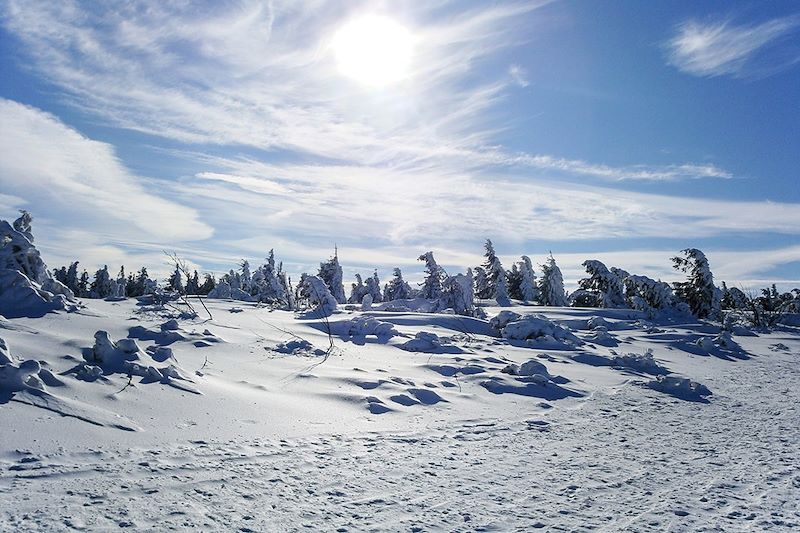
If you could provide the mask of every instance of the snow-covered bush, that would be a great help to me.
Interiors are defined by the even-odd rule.
[[[583,344],[571,331],[553,322],[544,316],[536,314],[522,315],[508,311],[504,311],[490,321],[490,325],[496,329],[502,337],[511,340],[523,340],[534,341],[542,347],[558,348],[567,345],[573,346]]]
[[[655,390],[669,394],[685,400],[700,401],[704,399],[704,397],[712,394],[710,390],[705,386],[699,383],[686,378],[672,375],[659,375],[657,378],[647,383],[647,386]]]
[[[672,258],[674,268],[687,274],[687,281],[674,283],[675,293],[678,299],[688,304],[693,314],[699,318],[718,317],[720,309],[721,291],[714,285],[713,276],[707,258],[700,250],[694,248],[682,249],[683,256],[677,256]]]
[[[656,375],[668,373],[667,369],[657,363],[654,357],[651,349],[647,349],[643,354],[630,353],[616,356],[612,359],[612,365],[650,374]]]
[[[443,340],[434,333],[422,331],[415,334],[415,338],[408,341],[398,346],[402,349],[411,352],[436,353],[442,350],[444,344]]]
[[[379,320],[373,317],[359,316],[346,321],[338,323],[333,325],[334,332],[345,337],[364,337],[368,335],[375,336],[384,341],[394,336],[399,335],[393,324]]]
[[[207,294],[208,298],[217,299],[230,299],[231,297],[232,289],[229,283],[224,280],[220,280],[212,290]]]
[[[547,306],[551,306],[562,307],[567,305],[567,301],[563,283],[563,276],[552,255],[550,255],[545,264],[541,265],[542,275],[538,280],[539,299],[541,304]]]
[[[503,368],[501,372],[515,376],[526,378],[525,381],[536,383],[543,386],[550,382],[551,376],[545,365],[538,361],[531,359],[519,365],[512,363]]]

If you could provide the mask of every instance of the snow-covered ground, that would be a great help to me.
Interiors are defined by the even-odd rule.
[[[186,320],[127,301],[90,301],[78,312],[0,320],[0,332],[10,361],[0,379],[0,530],[106,530],[124,526],[140,530],[196,529],[208,531],[367,530],[434,531],[767,531],[800,529],[800,334],[789,327],[769,334],[720,336],[718,326],[687,320],[653,322],[637,311],[514,306],[505,310],[532,317],[516,320],[507,313],[493,328],[488,321],[442,314],[343,311],[329,317],[334,346],[330,351],[326,322],[241,302],[209,301],[214,320]],[[490,319],[503,309],[486,307]]]

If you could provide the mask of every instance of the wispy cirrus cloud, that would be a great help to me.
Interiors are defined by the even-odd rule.
[[[2,190],[17,197],[16,208],[35,203],[44,217],[65,217],[76,228],[92,229],[97,234],[122,236],[134,235],[143,240],[161,239],[170,242],[204,239],[212,235],[212,229],[200,220],[196,211],[179,203],[164,199],[161,193],[150,192],[156,186],[131,173],[117,158],[112,146],[85,137],[52,115],[35,108],[0,98],[0,176]]]
[[[686,21],[678,26],[676,35],[666,43],[669,62],[683,72],[697,76],[708,77],[727,75],[738,77],[763,75],[774,72],[799,61],[800,57],[796,49],[787,56],[780,51],[780,46],[784,38],[797,33],[800,26],[800,16],[795,15],[766,21],[758,24],[737,25],[728,20],[703,23],[695,20]]]
[[[381,165],[474,168],[494,165],[531,167],[586,179],[669,181],[684,179],[731,177],[729,172],[709,165],[685,164],[617,167],[543,154],[509,153],[491,142],[501,127],[490,113],[512,89],[528,83],[521,66],[512,66],[507,75],[493,81],[473,78],[476,69],[499,50],[518,44],[535,28],[536,18],[529,15],[547,2],[482,6],[443,17],[434,15],[444,5],[402,2],[391,5],[396,17],[411,28],[415,42],[413,67],[408,80],[385,91],[367,90],[341,78],[330,50],[330,36],[349,16],[375,9],[371,3],[291,2],[259,2],[213,3],[201,8],[190,4],[161,3],[148,5],[104,3],[87,10],[76,3],[8,0],[3,24],[25,43],[37,72],[67,91],[65,99],[75,107],[117,126],[182,142],[278,150],[355,165]]]

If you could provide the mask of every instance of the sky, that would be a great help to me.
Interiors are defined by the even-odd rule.
[[[514,2],[380,1],[99,2],[0,0],[0,218],[13,219],[21,208],[33,213],[36,243],[51,268],[77,260],[89,270],[104,264],[166,271],[165,251],[175,252],[202,271],[224,272],[244,259],[259,265],[272,247],[289,273],[311,272],[337,248],[347,278],[376,269],[384,280],[397,265],[414,281],[423,267],[415,258],[430,249],[451,273],[481,264],[484,240],[490,237],[507,268],[524,253],[539,265],[552,252],[570,288],[581,276],[584,259],[598,259],[631,272],[668,280],[679,279],[668,258],[692,246],[705,251],[717,280],[751,289],[775,281],[784,289],[800,286],[800,10],[798,2],[564,1]]]

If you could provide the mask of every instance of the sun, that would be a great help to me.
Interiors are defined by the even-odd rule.
[[[365,15],[345,23],[333,37],[332,46],[339,71],[344,75],[366,85],[374,87],[384,87],[408,77],[412,56],[413,35],[403,26],[387,17],[375,15]]]

